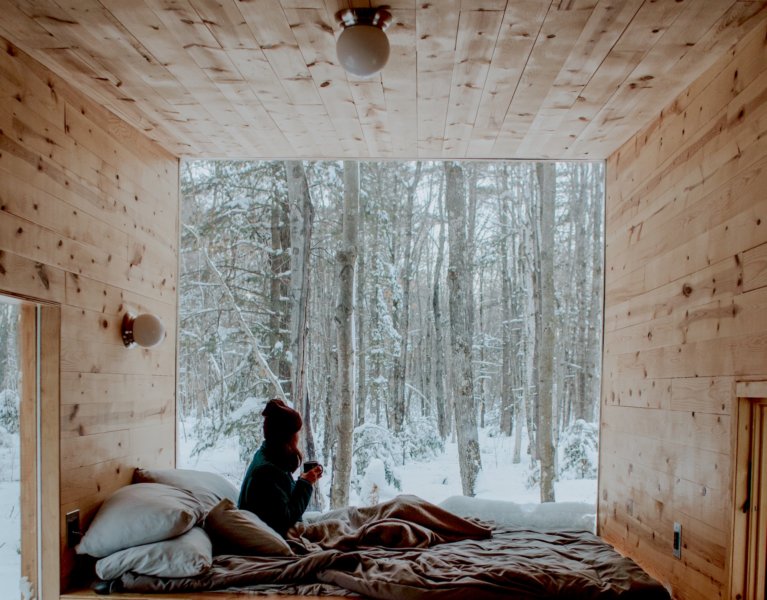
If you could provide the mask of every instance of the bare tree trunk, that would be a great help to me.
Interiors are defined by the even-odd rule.
[[[365,212],[363,204],[364,200],[361,195],[359,202],[359,238],[357,262],[356,311],[356,325],[357,347],[356,351],[357,361],[357,395],[355,426],[360,426],[365,422],[366,418],[367,383],[366,374],[367,367],[366,360],[365,331],[365,318],[368,313],[365,304],[365,296],[367,271],[366,267]]]
[[[479,323],[479,386],[479,391],[478,395],[479,401],[479,428],[485,428],[487,382],[488,378],[485,373],[486,367],[485,359],[486,347],[484,336],[484,318],[485,314],[484,301],[484,283],[485,279],[482,267],[479,272],[479,307],[478,311]],[[473,341],[474,337],[472,334],[471,338]]]
[[[335,402],[337,387],[337,379],[334,375],[337,371],[337,353],[333,352],[329,355],[325,379],[323,399],[324,403],[323,452],[324,461],[335,463],[335,456],[334,449],[336,445],[337,417],[335,414]]]
[[[505,166],[501,176],[501,193],[499,197],[500,250],[501,256],[501,279],[502,345],[501,388],[501,433],[511,437],[514,420],[514,402],[512,385],[511,360],[512,353],[511,328],[511,288],[508,255],[508,240],[511,233],[508,221],[508,210],[507,206],[510,202],[507,181],[508,174]]]
[[[351,473],[353,421],[353,330],[354,274],[357,238],[357,222],[359,199],[359,163],[352,161],[344,161],[344,202],[342,242],[336,256],[339,272],[339,291],[336,312],[338,360],[339,395],[337,437],[338,441],[333,472],[333,483],[331,493],[331,507],[336,508],[348,505]]]
[[[291,316],[290,323],[290,349],[292,357],[292,369],[291,378],[294,404],[304,417],[303,446],[306,457],[312,460],[316,459],[316,450],[307,389],[307,346],[309,315],[310,274],[310,255],[314,216],[314,208],[312,203],[305,171],[301,161],[286,161],[287,187],[288,191],[291,239],[290,272],[291,272],[290,285]]]
[[[420,370],[421,378],[421,389],[424,393],[421,397],[421,408],[420,415],[425,416],[432,414],[433,390],[433,365],[432,361],[427,359],[431,356],[433,345],[433,329],[429,320],[429,314],[425,306],[427,299],[426,294],[419,293],[417,296],[418,304],[419,330],[426,333],[419,339],[418,355],[413,357],[415,363]]]
[[[332,352],[329,357],[329,362],[326,374],[323,398],[324,407],[323,432],[324,430],[323,443],[323,456],[326,464],[332,464],[333,468],[330,472],[331,482],[331,490],[335,479],[336,468],[338,416],[336,412],[337,384],[337,378],[334,373],[337,373],[337,352]]]
[[[475,308],[474,287],[474,267],[476,248],[476,228],[477,206],[478,197],[477,192],[477,168],[475,163],[468,163],[468,207],[466,221],[466,258],[465,262],[466,270],[466,280],[468,284],[466,291],[467,305],[469,320],[469,338],[473,344],[474,334]]]
[[[369,300],[370,314],[369,320],[370,328],[370,340],[369,345],[371,353],[370,362],[371,377],[369,394],[372,400],[375,425],[381,425],[382,411],[386,409],[382,405],[382,400],[385,395],[384,358],[384,341],[381,333],[382,323],[385,319],[382,309],[382,299],[383,293],[381,289],[380,274],[382,269],[381,262],[381,229],[377,206],[372,205],[370,210],[373,226],[371,237],[369,257],[371,291]],[[377,177],[374,195],[381,195],[380,173],[376,173]]]
[[[524,355],[526,359],[525,372],[526,380],[524,388],[524,397],[530,456],[532,461],[538,461],[538,451],[536,427],[537,421],[537,367],[539,346],[537,338],[540,327],[540,315],[538,281],[536,274],[539,269],[538,239],[539,235],[538,220],[538,211],[534,190],[537,185],[534,167],[528,167],[529,183],[524,205],[526,227],[522,232],[522,247],[525,251],[520,253],[521,270],[524,274],[525,284],[523,288],[526,292],[524,297],[525,315],[525,347]]]
[[[572,210],[577,210],[575,222],[576,230],[576,244],[573,273],[577,283],[572,287],[576,296],[574,300],[576,307],[574,313],[579,316],[570,335],[578,342],[572,350],[571,362],[578,366],[574,370],[574,384],[572,390],[571,415],[565,426],[577,419],[585,419],[588,411],[587,406],[586,381],[587,375],[586,366],[588,350],[589,306],[591,299],[589,293],[591,274],[591,267],[587,257],[589,253],[587,223],[589,212],[588,184],[587,173],[590,166],[586,162],[572,165],[573,176],[575,183],[572,193],[577,196]]]
[[[600,389],[600,378],[602,347],[601,339],[602,331],[599,320],[603,304],[603,243],[604,193],[602,176],[602,170],[591,164],[590,172],[591,184],[591,194],[592,248],[591,289],[588,315],[587,348],[585,370],[586,374],[584,418],[590,422],[596,421],[598,417],[596,412],[599,405]]]
[[[405,220],[405,235],[403,261],[403,285],[401,313],[401,317],[399,321],[400,347],[399,355],[395,357],[394,369],[395,385],[394,401],[392,409],[392,421],[394,433],[399,433],[403,427],[406,409],[405,402],[405,386],[409,330],[410,295],[412,274],[413,216],[415,193],[419,182],[421,171],[421,161],[416,163],[416,170],[412,182],[408,187]]]
[[[512,460],[513,464],[519,464],[521,461],[521,452],[522,430],[525,423],[525,404],[521,396],[516,403],[517,411],[516,409],[516,414],[514,434],[514,447]]]
[[[438,420],[438,429],[442,440],[446,439],[449,432],[449,424],[447,416],[447,401],[444,384],[445,380],[445,361],[444,338],[441,307],[440,306],[440,282],[444,253],[446,225],[442,206],[441,189],[438,198],[440,218],[440,223],[436,262],[435,266],[432,299],[432,308],[434,320],[434,341],[433,356],[435,373],[434,378],[435,398]]]
[[[540,234],[539,241],[540,269],[539,273],[540,317],[541,328],[538,333],[539,340],[538,387],[538,418],[537,431],[538,447],[541,469],[541,502],[551,502],[555,500],[554,487],[555,473],[553,440],[553,414],[554,353],[555,343],[553,260],[554,238],[555,188],[556,168],[554,163],[537,163],[536,169],[540,193]]]
[[[520,248],[517,262],[521,276],[523,328],[522,330],[524,342],[521,351],[525,359],[523,393],[522,401],[525,406],[524,413],[527,427],[528,453],[532,461],[538,461],[538,447],[536,435],[536,423],[538,418],[537,403],[537,374],[538,350],[537,333],[540,329],[540,308],[538,304],[540,296],[537,290],[537,281],[536,274],[540,260],[538,253],[538,211],[535,198],[535,190],[537,186],[535,175],[535,167],[527,166],[526,171],[529,180],[526,187],[521,180],[517,186],[521,202],[520,219],[525,225],[521,230]]]
[[[448,215],[449,255],[448,282],[450,297],[450,318],[452,361],[453,367],[452,387],[455,401],[455,420],[463,494],[469,496],[474,496],[477,476],[482,468],[477,427],[477,419],[473,395],[473,379],[471,353],[470,322],[467,291],[470,284],[467,260],[466,231],[466,203],[463,170],[457,163],[446,162],[446,203]]]
[[[291,389],[291,366],[286,351],[289,345],[288,328],[292,307],[287,306],[285,299],[288,295],[288,288],[291,283],[287,273],[290,267],[291,257],[289,253],[291,246],[291,233],[288,221],[289,207],[285,198],[278,190],[274,188],[271,206],[270,217],[271,251],[269,256],[270,272],[270,307],[269,324],[270,362],[272,370],[279,378],[285,391],[296,407],[300,407],[301,396],[296,396]]]

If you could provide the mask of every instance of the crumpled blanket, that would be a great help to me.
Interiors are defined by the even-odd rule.
[[[504,527],[494,530],[492,538],[483,540],[463,540],[431,547],[391,550],[373,548],[356,552],[359,562],[353,570],[331,567],[317,574],[320,581],[337,586],[369,598],[407,600],[607,600],[671,600],[668,592],[631,560],[620,555],[611,546],[589,532],[547,532]]]
[[[476,520],[463,518],[415,496],[401,495],[392,500],[370,507],[349,507],[328,513],[319,520],[309,524],[299,523],[288,531],[287,539],[295,553],[301,554],[330,549],[346,551],[367,548],[424,548],[439,544],[469,539],[477,540],[492,537],[492,526]]]
[[[498,600],[510,598],[517,600],[547,600],[552,598],[576,600],[669,600],[669,593],[631,560],[620,555],[611,546],[589,532],[546,532],[522,529],[493,528],[482,522],[462,518],[414,496],[401,496],[392,501],[369,508],[349,508],[327,514],[314,523],[300,524],[288,531],[288,540],[297,555],[287,557],[217,556],[208,572],[196,577],[170,579],[126,573],[120,578],[123,591],[141,593],[164,592],[191,592],[279,585],[308,594],[329,593],[338,588],[370,598],[406,600]]]

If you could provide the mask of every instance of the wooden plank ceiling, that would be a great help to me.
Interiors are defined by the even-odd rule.
[[[734,42],[767,18],[767,0],[390,0],[394,21],[388,32],[392,48],[390,62],[380,75],[366,81],[346,74],[335,57],[335,39],[341,30],[333,15],[350,3],[338,0],[0,0],[0,34],[178,156],[218,158],[606,158],[733,46]]]

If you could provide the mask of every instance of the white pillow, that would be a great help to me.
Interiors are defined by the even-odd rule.
[[[237,504],[240,491],[230,482],[222,476],[213,472],[183,469],[145,469],[137,468],[134,472],[133,483],[160,483],[187,490],[199,500],[206,510],[210,510],[223,499],[227,498]]]
[[[213,542],[217,554],[228,554],[274,556],[289,556],[294,554],[284,538],[252,512],[239,509],[230,499],[224,499],[208,513],[203,526]]]
[[[104,580],[114,579],[129,571],[141,574],[162,577],[191,577],[201,574],[212,565],[212,544],[205,532],[199,526],[192,529],[178,537],[163,541],[136,546],[119,551],[97,561],[95,567],[97,575]]]
[[[166,485],[154,483],[138,483],[120,488],[103,503],[76,549],[77,554],[87,554],[98,558],[102,558],[129,547],[160,541],[179,536],[193,527],[204,515],[204,508],[189,492]]]

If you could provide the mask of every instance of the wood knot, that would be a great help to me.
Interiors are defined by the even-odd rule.
[[[685,297],[689,297],[692,293],[693,289],[689,284],[685,283],[682,289],[682,293]]]

